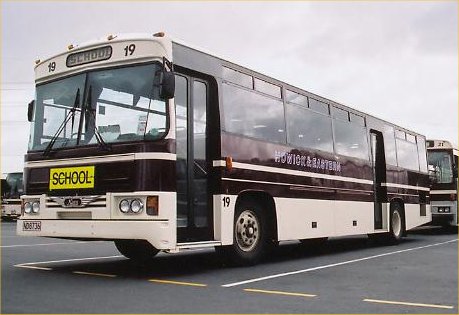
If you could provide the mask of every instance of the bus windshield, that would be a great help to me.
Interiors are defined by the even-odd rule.
[[[154,85],[155,76],[161,69],[159,64],[148,64],[120,68],[94,71],[80,74],[37,86],[34,119],[31,130],[29,146],[29,150],[42,150],[50,146],[51,141],[52,149],[85,145],[96,144],[101,142],[108,143],[160,139],[166,132],[167,123],[166,110],[166,101],[159,99],[159,87]]]
[[[428,164],[434,168],[436,181],[438,183],[451,183],[453,180],[453,172],[451,154],[445,151],[429,151],[428,156]]]
[[[2,195],[6,198],[19,198],[19,197],[23,192],[23,174],[21,173],[9,173],[6,178],[5,182],[6,184],[4,188],[2,184]]]

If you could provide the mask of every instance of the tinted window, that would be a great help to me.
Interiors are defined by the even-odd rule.
[[[418,136],[417,139],[417,145],[419,157],[420,170],[423,172],[427,172],[427,160],[426,151],[425,138]]]
[[[350,121],[354,123],[359,124],[361,126],[365,126],[365,121],[364,117],[351,113],[350,114]]]
[[[254,79],[255,85],[255,90],[259,91],[266,94],[279,98],[281,98],[281,88],[278,86],[264,81],[256,78]]]
[[[331,118],[329,117],[295,105],[287,104],[286,111],[286,116],[288,132],[288,142],[296,146],[321,150],[331,152],[333,152],[333,146],[332,133]]]
[[[332,107],[332,117],[346,121],[349,121],[349,115],[348,111],[340,109],[341,108]]]
[[[285,142],[284,111],[283,102],[272,98],[226,84],[223,84],[223,91],[224,127],[226,131],[275,142]]]
[[[395,131],[396,138],[401,139],[405,139],[405,133],[404,131],[396,130]]]
[[[414,143],[399,139],[396,139],[397,154],[398,160],[398,165],[401,167],[412,170],[419,171],[419,164],[417,148],[416,144]]]
[[[293,103],[304,106],[304,107],[308,107],[308,99],[307,97],[297,93],[287,90],[286,91],[286,96],[285,94],[286,102]]]
[[[410,142],[416,143],[416,137],[413,135],[406,133],[406,140]]]
[[[335,147],[336,153],[344,155],[368,160],[369,158],[368,142],[367,141],[366,129],[355,124],[338,120],[334,120],[333,124],[334,128],[335,142]]]
[[[309,99],[309,108],[313,110],[324,114],[329,115],[329,109],[328,104],[326,104],[317,100],[310,98]]]
[[[385,155],[386,163],[389,164],[393,165],[397,165],[396,148],[395,141],[394,128],[391,126],[386,125],[385,124],[383,133],[384,141]]]
[[[242,73],[225,67],[223,67],[223,79],[224,79],[233,83],[239,85],[243,86],[247,88],[253,89],[253,84],[252,77],[248,75]]]

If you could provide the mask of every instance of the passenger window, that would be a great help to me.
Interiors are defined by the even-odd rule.
[[[350,121],[359,125],[365,127],[365,118],[361,116],[354,114],[355,113],[350,113]]]
[[[317,112],[328,115],[330,114],[329,109],[329,105],[319,101],[312,98],[309,98],[309,108]]]
[[[425,138],[420,136],[417,136],[417,146],[418,150],[419,158],[420,171],[425,172],[427,172],[427,156],[426,149]]]
[[[224,127],[226,131],[264,140],[275,142],[280,142],[285,143],[285,132],[284,109],[283,102],[260,94],[253,91],[248,91],[229,84],[223,84],[223,105]]]
[[[416,137],[413,135],[406,133],[406,140],[413,143],[416,143]]]
[[[415,171],[419,171],[419,163],[417,147],[415,143],[409,142],[405,140],[400,139],[396,139],[397,154],[398,160],[398,166]]]
[[[272,96],[277,98],[281,98],[281,87],[264,81],[256,78],[254,80],[255,86],[255,90]]]
[[[335,118],[346,121],[349,121],[349,115],[348,111],[344,110],[341,109],[333,106],[332,109],[332,117]]]
[[[252,76],[233,70],[229,68],[223,67],[223,79],[235,84],[251,89],[253,89],[253,80]]]
[[[396,149],[395,140],[394,129],[392,126],[386,125],[385,124],[383,133],[384,141],[385,157],[387,165],[388,164],[395,165],[396,167],[397,163]]]
[[[333,143],[332,132],[331,117],[320,114],[299,106],[291,104],[286,104],[286,117],[288,132],[287,131],[288,139],[288,143],[297,146],[305,148],[310,148],[329,152],[333,152]]]
[[[405,140],[406,139],[405,132],[400,130],[395,130],[395,134],[396,138]]]
[[[295,104],[300,105],[307,108],[308,106],[308,99],[306,96],[293,92],[289,90],[286,90],[286,94],[285,96],[286,102]]]
[[[368,146],[366,128],[348,122],[337,120],[336,119],[333,121],[335,140],[335,147],[336,153],[344,155],[362,159],[369,160],[369,150]]]

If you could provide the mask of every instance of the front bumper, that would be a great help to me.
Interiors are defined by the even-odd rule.
[[[17,234],[23,236],[34,236],[64,238],[75,239],[105,239],[109,240],[120,239],[140,239],[148,241],[156,248],[160,250],[173,250],[176,246],[176,224],[166,220],[162,221],[98,221],[66,220],[30,220],[18,219],[16,228]],[[39,230],[27,230],[26,226],[34,226],[35,228],[40,227]]]

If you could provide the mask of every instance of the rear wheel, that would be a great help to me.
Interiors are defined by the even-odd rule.
[[[387,234],[388,241],[389,243],[394,244],[398,244],[400,241],[404,233],[404,222],[402,214],[402,207],[397,203],[396,203],[391,207],[390,216],[390,230],[388,236]]]
[[[270,241],[269,236],[269,230],[265,215],[263,215],[262,207],[252,202],[245,202],[239,206],[236,210],[233,233],[233,245],[222,247],[216,250],[224,255],[229,259],[231,263],[238,265],[253,265],[260,261],[268,249]]]
[[[159,250],[157,249],[148,242],[144,240],[115,240],[114,242],[116,247],[121,254],[127,258],[137,262],[146,262],[150,261],[155,257]]]
[[[384,233],[370,234],[368,236],[370,240],[376,244],[387,245],[387,244],[392,245],[398,244],[403,236],[405,232],[405,224],[402,213],[403,209],[401,205],[397,203],[393,203],[390,210],[389,232]]]

